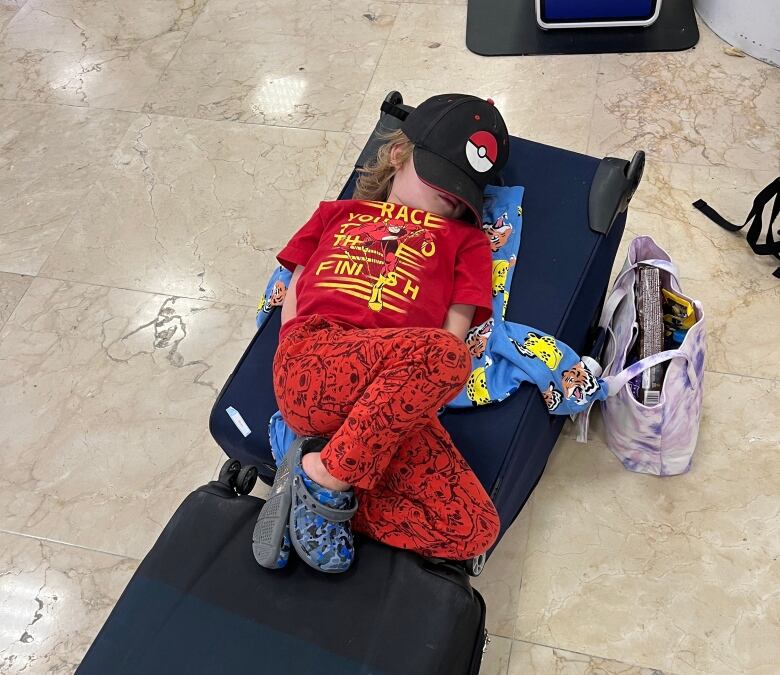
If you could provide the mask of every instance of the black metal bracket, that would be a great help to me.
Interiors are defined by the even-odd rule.
[[[413,108],[403,104],[403,98],[399,91],[391,91],[385,98],[380,107],[381,113],[378,121],[372,134],[356,162],[356,167],[364,167],[366,163],[375,159],[378,149],[384,142],[382,136],[401,127],[402,122]]]
[[[604,234],[608,233],[619,214],[625,212],[642,178],[645,162],[645,155],[644,151],[637,151],[630,162],[612,157],[607,157],[601,160],[593,179],[589,194],[588,218],[590,228],[594,231]]]

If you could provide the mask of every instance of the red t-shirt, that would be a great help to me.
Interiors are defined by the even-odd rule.
[[[473,224],[444,218],[428,212],[385,202],[342,200],[321,203],[311,218],[292,238],[277,257],[280,263],[293,272],[298,264],[305,267],[297,283],[297,317],[283,325],[282,334],[307,317],[316,314],[360,328],[393,327],[442,327],[450,306],[455,303],[477,306],[473,326],[486,320],[492,315],[492,260],[489,242],[483,231]]]

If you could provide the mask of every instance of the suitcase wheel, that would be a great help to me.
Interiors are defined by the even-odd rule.
[[[483,553],[469,560],[465,561],[465,565],[466,571],[469,576],[476,577],[480,575],[484,568],[486,561],[486,554]]]
[[[257,466],[249,465],[241,468],[239,471],[235,480],[235,486],[236,492],[240,495],[246,495],[250,493],[257,482],[258,474]]]
[[[258,470],[259,474],[258,476],[261,481],[269,486],[272,486],[274,481],[277,469],[275,463],[265,461],[261,461]]]
[[[228,459],[223,465],[220,470],[218,480],[232,488],[235,487],[236,476],[238,475],[241,469],[241,465],[239,461],[234,459]]]

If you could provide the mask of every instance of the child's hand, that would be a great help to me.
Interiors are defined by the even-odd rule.
[[[465,340],[466,335],[471,324],[476,310],[476,306],[461,304],[454,304],[450,306],[443,328],[453,334],[461,340]]]

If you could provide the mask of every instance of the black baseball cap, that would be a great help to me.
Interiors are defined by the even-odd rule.
[[[416,173],[424,182],[465,202],[474,214],[477,224],[482,225],[483,191],[488,184],[497,182],[498,174],[505,165],[509,154],[509,136],[504,120],[491,99],[485,100],[475,96],[460,94],[443,94],[429,98],[410,112],[400,128],[414,145],[413,158]]]

